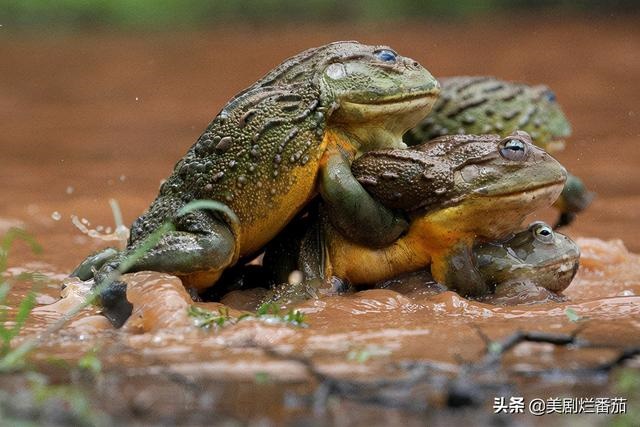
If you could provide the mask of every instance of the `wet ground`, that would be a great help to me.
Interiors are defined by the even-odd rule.
[[[504,306],[468,301],[450,292],[435,295],[419,291],[372,290],[305,303],[298,308],[306,314],[304,327],[253,318],[204,331],[193,326],[185,311],[190,302],[174,277],[137,275],[130,279],[137,315],[123,331],[114,332],[91,310],[86,310],[69,326],[42,341],[32,360],[56,382],[71,382],[86,393],[95,408],[119,421],[200,424],[225,421],[334,423],[344,425],[391,423],[420,424],[470,420],[509,423],[576,422],[607,423],[610,418],[548,416],[534,419],[491,414],[494,396],[524,396],[528,398],[620,396],[614,375],[588,369],[614,360],[623,347],[640,346],[640,258],[632,253],[640,251],[640,109],[640,28],[635,20],[590,19],[569,21],[548,17],[532,17],[524,19],[500,18],[474,23],[342,27],[228,28],[195,33],[48,35],[9,34],[0,43],[0,148],[0,234],[14,226],[24,227],[44,246],[43,254],[34,256],[26,245],[16,244],[9,257],[10,307],[34,284],[17,280],[22,271],[40,271],[45,279],[37,282],[39,305],[23,333],[40,332],[64,311],[56,302],[63,278],[86,254],[109,243],[83,234],[71,219],[92,229],[115,227],[108,199],[118,200],[127,225],[149,205],[161,181],[226,101],[283,59],[305,48],[341,38],[387,44],[423,63],[436,77],[458,74],[488,74],[533,83],[544,82],[554,89],[574,128],[567,150],[556,157],[598,194],[591,208],[565,231],[577,240],[583,251],[582,267],[562,302]],[[518,330],[570,335],[579,328],[578,338],[601,348],[524,343],[505,354],[502,366],[486,362],[487,341],[501,340]],[[60,366],[60,359],[70,366],[93,350],[103,365],[92,377]],[[8,408],[15,417],[66,416],[62,409],[26,406]],[[26,375],[2,376],[0,382],[3,391],[25,390]],[[462,401],[478,404],[458,410],[446,409]],[[531,374],[553,368],[564,371],[553,375]],[[578,369],[588,370],[583,376],[566,375]],[[552,219],[550,211],[536,217]],[[25,402],[35,399],[22,391]]]

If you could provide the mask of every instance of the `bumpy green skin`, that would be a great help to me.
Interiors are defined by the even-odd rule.
[[[534,222],[525,230],[515,234],[511,239],[499,242],[483,243],[475,246],[473,250],[476,266],[487,286],[494,288],[496,285],[509,286],[519,283],[532,284],[556,293],[561,292],[569,286],[579,267],[580,252],[578,246],[568,237],[559,233],[554,233],[550,226],[542,222]]]
[[[163,271],[181,276],[186,285],[201,289],[214,283],[226,268],[255,253],[281,230],[318,192],[318,176],[322,169],[323,177],[319,185],[332,185],[328,164],[343,169],[356,156],[369,149],[406,147],[402,141],[402,135],[428,113],[439,92],[438,82],[417,62],[393,53],[388,47],[363,45],[356,42],[338,42],[303,52],[285,61],[257,82],[233,98],[209,125],[162,185],[156,199],[145,213],[133,223],[127,249],[104,263],[94,278],[96,284],[103,282],[148,236],[169,220],[176,230],[169,233],[127,271],[148,270]],[[321,191],[323,197],[334,206],[338,216],[344,206],[341,198],[368,202],[369,210],[336,223],[358,225],[350,237],[364,243],[385,244],[397,238],[406,226],[406,222],[377,202],[359,185],[345,187],[340,183],[332,186],[333,191]],[[118,282],[101,294],[101,301],[109,318],[109,306],[117,306],[117,317],[122,319],[130,307],[123,301],[125,285]],[[234,214],[233,220],[224,211],[200,210],[181,215],[177,213],[190,202],[202,199],[220,201]],[[378,213],[374,216],[368,215],[372,209]],[[365,222],[372,217],[379,222]]]
[[[509,82],[490,77],[480,76],[440,78],[441,88],[441,95],[429,116],[405,135],[404,140],[411,145],[417,144],[439,136],[451,134],[477,134],[494,133],[505,136],[516,130],[522,130],[530,134],[535,144],[550,152],[550,143],[568,137],[571,133],[571,128],[569,123],[556,100],[555,94],[545,85],[532,86],[520,83]]]
[[[535,144],[550,152],[558,151],[564,147],[564,138],[571,135],[571,127],[559,104],[554,93],[545,85],[532,86],[520,83],[503,81],[492,77],[478,76],[471,77],[461,76],[440,79],[442,89],[440,98],[434,106],[432,113],[418,125],[405,134],[404,139],[408,145],[414,145],[442,135],[451,134],[473,134],[494,133],[505,136],[516,130],[523,130],[530,134]],[[567,225],[574,219],[575,214],[586,208],[594,197],[584,186],[572,185],[578,179],[569,175],[567,185],[560,198],[557,207],[562,212],[557,227]]]

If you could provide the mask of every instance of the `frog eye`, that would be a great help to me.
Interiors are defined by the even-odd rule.
[[[374,53],[378,59],[384,62],[396,62],[397,58],[397,54],[394,52],[390,50],[386,49],[382,49],[375,52]]]
[[[543,243],[547,243],[548,244],[553,243],[554,239],[554,233],[551,227],[543,223],[538,223],[533,225],[531,229],[535,239]]]
[[[549,90],[546,90],[543,95],[546,100],[553,103],[554,102],[556,102],[556,95],[553,91]]]
[[[500,153],[502,157],[508,160],[515,161],[520,161],[526,158],[527,150],[526,143],[521,140],[516,138],[511,137],[504,140],[500,148]]]

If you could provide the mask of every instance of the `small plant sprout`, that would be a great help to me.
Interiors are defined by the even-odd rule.
[[[230,317],[228,308],[226,307],[218,309],[218,313],[216,313],[193,305],[188,308],[188,315],[193,318],[195,326],[205,329],[209,329],[213,327],[222,327],[229,322],[235,323],[235,320]]]
[[[568,320],[572,322],[576,323],[582,320],[584,320],[584,318],[579,315],[571,308],[566,308],[565,310],[565,314]]]
[[[251,319],[263,321],[267,323],[282,323],[298,327],[306,327],[304,320],[304,313],[296,310],[290,310],[286,313],[282,313],[278,305],[274,303],[265,303],[258,308],[255,314],[249,313],[245,313],[235,318],[230,316],[229,311],[226,307],[219,309],[217,313],[195,306],[188,307],[188,315],[194,319],[194,324],[199,327],[206,329],[214,327],[221,327]]]
[[[347,360],[359,363],[365,363],[372,358],[377,357],[382,357],[387,356],[391,354],[391,350],[387,348],[374,345],[368,345],[361,348],[357,348],[353,349],[347,353]]]

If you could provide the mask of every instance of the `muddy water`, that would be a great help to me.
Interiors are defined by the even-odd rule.
[[[336,39],[354,39],[372,43],[383,42],[420,61],[437,76],[457,74],[492,74],[509,79],[547,83],[555,90],[574,127],[574,135],[559,159],[599,195],[590,209],[566,233],[577,239],[583,253],[581,270],[565,294],[567,301],[508,306],[466,300],[451,292],[434,293],[420,284],[363,291],[351,295],[311,301],[295,307],[305,313],[306,328],[251,318],[213,330],[196,329],[185,310],[192,303],[176,278],[144,272],[128,277],[136,313],[123,330],[115,331],[92,309],[86,309],[59,332],[44,339],[32,358],[42,364],[53,357],[73,363],[89,350],[96,349],[109,378],[94,389],[97,405],[113,414],[144,414],[147,420],[189,419],[198,424],[211,407],[239,420],[287,420],[308,414],[313,405],[305,399],[326,376],[357,387],[329,405],[330,421],[346,424],[362,422],[420,422],[413,412],[355,403],[380,397],[387,387],[376,383],[412,375],[410,366],[426,366],[433,371],[427,390],[406,386],[404,401],[444,408],[443,382],[459,375],[463,361],[479,361],[486,350],[482,334],[496,341],[517,330],[569,333],[580,326],[583,339],[616,348],[640,344],[640,258],[632,252],[640,252],[640,151],[640,125],[637,101],[640,96],[640,31],[633,21],[561,21],[541,17],[518,21],[521,31],[505,31],[513,21],[500,18],[485,22],[360,28],[307,28],[220,30],[194,34],[12,36],[0,42],[0,105],[2,164],[0,171],[0,233],[16,225],[27,229],[45,247],[42,255],[32,255],[28,247],[18,242],[10,254],[7,276],[13,284],[9,310],[34,285],[39,303],[20,340],[52,323],[84,293],[70,285],[67,298],[58,303],[60,285],[71,268],[89,252],[111,243],[83,234],[75,223],[108,234],[115,226],[108,199],[117,199],[127,225],[149,205],[159,184],[227,99],[286,57],[302,49]],[[518,385],[510,394],[544,398],[556,395],[592,396],[602,391],[603,383],[569,380],[560,384],[522,379],[515,371],[594,366],[616,357],[617,349],[579,349],[524,343],[505,356],[506,383]],[[231,317],[240,316],[242,303],[253,296],[244,294],[227,297]],[[42,272],[41,281],[18,281],[20,272]],[[495,390],[481,398],[482,415],[489,412]],[[565,314],[568,307],[580,318],[575,323]],[[203,307],[216,311],[222,305],[208,304]],[[551,219],[549,211],[537,217]]]

